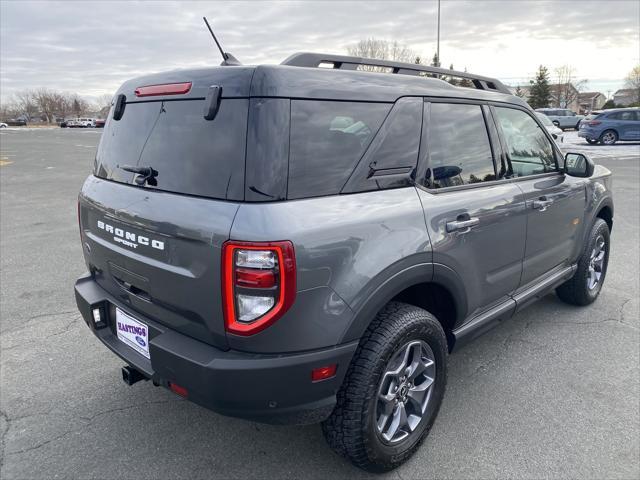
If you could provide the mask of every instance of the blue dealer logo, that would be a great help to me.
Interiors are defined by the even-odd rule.
[[[135,339],[140,346],[145,347],[146,345],[146,343],[144,339],[139,336],[136,336]]]

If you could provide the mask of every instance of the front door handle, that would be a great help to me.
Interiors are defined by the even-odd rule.
[[[472,217],[466,220],[452,221],[446,223],[446,231],[449,233],[454,232],[458,232],[465,233],[469,231],[471,227],[477,226],[480,222],[479,218],[475,217]]]
[[[545,197],[541,197],[540,199],[536,200],[533,201],[533,208],[538,210],[542,212],[546,211],[549,206],[553,203],[553,200],[546,199]]]

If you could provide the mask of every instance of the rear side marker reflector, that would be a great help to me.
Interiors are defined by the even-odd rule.
[[[135,89],[135,93],[136,97],[160,96],[185,94],[190,91],[192,84],[191,82],[187,82],[183,83],[165,84],[156,85],[142,86]]]
[[[311,371],[311,376],[312,382],[316,382],[334,377],[336,374],[337,368],[337,364],[333,364],[317,368]]]
[[[171,382],[169,382],[169,387],[171,391],[172,391],[178,395],[183,397],[186,398],[188,397],[188,392],[186,388]]]

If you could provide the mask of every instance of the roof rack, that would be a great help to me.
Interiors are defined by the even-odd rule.
[[[437,78],[444,77],[451,77],[469,80],[476,89],[492,91],[508,94],[513,94],[503,83],[496,79],[458,71],[418,64],[403,63],[394,61],[373,59],[358,57],[318,53],[300,52],[292,55],[283,61],[281,65],[317,68],[330,68],[344,70],[363,70],[359,66],[372,67],[378,67],[382,72],[402,75],[423,76],[430,74]]]

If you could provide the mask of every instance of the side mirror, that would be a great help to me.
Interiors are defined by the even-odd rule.
[[[579,177],[588,177],[592,176],[595,168],[594,162],[585,155],[580,153],[566,153],[565,160],[564,172],[570,176]]]

